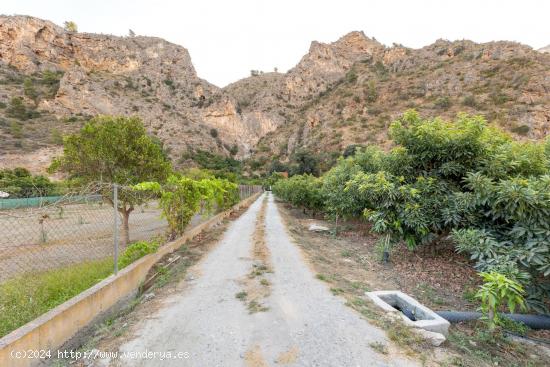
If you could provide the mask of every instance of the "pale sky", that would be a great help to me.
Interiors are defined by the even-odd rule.
[[[75,20],[80,31],[85,32],[127,35],[130,28],[140,35],[157,36],[187,48],[199,76],[220,87],[249,75],[251,69],[270,71],[276,66],[281,72],[293,67],[307,51],[312,40],[330,42],[353,30],[359,30],[385,44],[400,43],[408,47],[419,48],[434,42],[438,38],[453,40],[468,39],[478,42],[497,40],[509,40],[521,42],[537,49],[550,44],[550,1],[546,0],[377,0],[373,1],[365,0],[278,0],[274,1],[256,0],[197,0],[193,1],[143,0],[0,0],[0,14],[18,14],[30,15],[50,20],[60,25],[66,20]]]

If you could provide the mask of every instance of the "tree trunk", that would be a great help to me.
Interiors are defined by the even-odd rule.
[[[126,205],[123,205],[119,210],[121,217],[122,221],[120,241],[121,247],[125,248],[128,244],[130,242],[129,223],[129,219],[130,213],[134,210],[133,206],[126,208]]]

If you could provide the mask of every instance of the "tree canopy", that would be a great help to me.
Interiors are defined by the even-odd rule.
[[[67,173],[71,176],[89,182],[94,182],[98,181],[126,185],[132,185],[146,181],[165,181],[171,171],[171,164],[163,152],[161,146],[147,134],[141,120],[136,117],[110,116],[102,116],[91,119],[78,133],[67,136],[64,140],[63,156],[55,160],[50,170],[60,170]]]
[[[165,182],[172,170],[171,165],[158,142],[147,135],[141,120],[137,117],[109,116],[101,116],[92,119],[77,133],[67,136],[64,140],[63,156],[55,159],[50,168],[51,172],[58,170],[68,173],[70,177],[83,182],[98,182],[130,186],[147,181]],[[121,213],[123,229],[122,237],[124,246],[129,240],[128,222],[130,213],[134,210],[134,206],[143,202],[144,197],[130,189],[124,189],[119,192],[117,210]],[[110,185],[102,191],[104,198],[112,204],[112,188]]]
[[[496,271],[524,285],[528,293],[527,302],[531,308],[543,312],[545,300],[549,299],[550,245],[550,139],[544,143],[515,141],[506,133],[490,125],[481,117],[461,114],[453,121],[446,121],[440,118],[424,119],[412,109],[391,124],[390,134],[395,146],[388,152],[372,146],[355,149],[354,154],[342,159],[317,182],[305,175],[278,181],[273,189],[279,197],[301,207],[322,208],[329,216],[364,218],[371,224],[371,231],[381,235],[379,245],[387,251],[402,242],[411,250],[421,247],[434,249],[441,244],[454,243],[458,251],[469,253],[480,271]]]

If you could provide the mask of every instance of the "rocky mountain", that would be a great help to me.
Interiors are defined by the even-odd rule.
[[[249,163],[252,170],[259,170],[275,166],[283,168],[297,151],[307,151],[320,160],[322,169],[327,169],[348,146],[374,144],[388,146],[388,127],[392,120],[408,109],[413,108],[425,116],[452,118],[460,112],[483,115],[488,121],[509,131],[519,139],[541,139],[548,135],[550,128],[550,55],[538,52],[527,46],[510,42],[495,42],[480,44],[468,41],[451,42],[440,40],[421,49],[411,49],[398,45],[388,48],[374,48],[368,57],[352,65],[345,77],[332,84],[320,95],[309,100],[281,126],[261,139]]]
[[[288,162],[296,151],[304,149],[316,153],[328,164],[350,144],[387,143],[386,130],[390,120],[408,108],[417,108],[424,114],[451,117],[459,111],[484,114],[488,119],[525,138],[539,138],[546,134],[549,127],[550,56],[519,44],[507,42],[477,44],[467,41],[452,42],[440,41],[418,50],[395,45],[389,48],[359,32],[352,32],[329,44],[312,42],[308,53],[287,73],[259,72],[223,88],[219,88],[198,77],[187,49],[158,38],[137,36],[127,37],[69,32],[51,22],[27,16],[0,16],[0,167],[24,166],[41,172],[54,155],[59,153],[62,135],[77,129],[90,117],[99,114],[139,115],[152,135],[161,140],[176,164],[187,165],[191,154],[200,150],[247,160],[251,172],[260,172],[274,162]]]
[[[546,53],[550,53],[550,45],[548,45],[542,48],[538,49],[539,52]]]
[[[99,114],[115,114],[140,115],[150,132],[158,137],[168,148],[172,157],[177,160],[186,152],[196,149],[202,149],[221,154],[235,153],[236,145],[242,156],[266,132],[276,127],[270,120],[262,119],[261,114],[238,115],[229,96],[224,91],[197,77],[187,49],[157,38],[145,37],[124,37],[68,32],[50,22],[30,17],[21,16],[9,17],[3,15],[0,20],[0,131],[2,141],[0,165],[14,165],[39,156],[50,156],[59,150],[60,136],[79,127],[91,116]]]
[[[199,78],[196,73],[187,50],[158,38],[146,37],[126,37],[70,32],[48,21],[26,16],[0,16],[0,136],[3,142],[0,151],[0,167],[23,165],[37,171],[42,170],[53,156],[60,151],[61,136],[80,127],[89,117],[100,114],[140,115],[148,130],[162,141],[175,162],[182,163],[186,156],[196,150],[204,150],[223,155],[235,155],[239,158],[247,157],[260,138],[284,123],[288,114],[344,75],[354,62],[368,54],[371,47],[380,47],[359,33],[352,33],[331,45],[313,43],[310,51],[295,68],[286,74],[270,73],[256,75],[221,89]]]

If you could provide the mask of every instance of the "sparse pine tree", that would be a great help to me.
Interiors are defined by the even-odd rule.
[[[75,33],[78,32],[78,28],[76,23],[73,21],[65,21],[64,24],[64,28],[67,32],[71,32]]]

